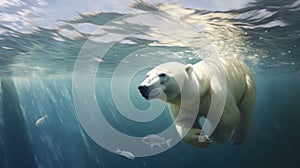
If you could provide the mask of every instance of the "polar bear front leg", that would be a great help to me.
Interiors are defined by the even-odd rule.
[[[202,136],[205,136],[201,133],[203,132],[201,129],[197,128],[194,128],[190,129],[190,130],[187,135],[183,137],[183,140],[187,143],[200,148],[207,148],[211,146],[212,145],[212,141],[207,137],[205,137],[204,140]]]
[[[178,117],[179,110],[179,106],[171,104],[169,104],[169,109],[174,120],[175,120],[176,124],[176,129],[180,137],[187,143],[197,147],[204,148],[210,147],[212,145],[212,141],[207,137],[207,138],[203,138],[203,132],[201,127],[199,123],[198,122],[198,116],[188,115],[184,115],[180,117]],[[190,126],[189,121],[194,120],[196,116],[196,122],[195,120],[192,126],[191,124]]]
[[[181,137],[182,137],[185,142],[194,146],[202,148],[207,148],[211,146],[212,145],[212,141],[207,136],[203,134],[203,131],[198,123],[195,123],[191,129],[187,130],[184,129],[184,127],[177,125],[176,126],[177,131]],[[185,135],[184,132],[187,131],[189,132]]]

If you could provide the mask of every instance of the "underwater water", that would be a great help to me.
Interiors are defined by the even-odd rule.
[[[187,1],[182,0],[130,1],[117,0],[112,2],[81,1],[13,0],[1,0],[0,6],[0,168],[21,167],[110,167],[134,167],[141,168],[164,167],[281,167],[299,167],[300,145],[300,106],[299,102],[300,92],[300,0],[295,0],[254,0],[226,1],[216,0],[199,2],[195,0]],[[129,144],[108,130],[107,123],[123,135],[142,138],[150,134],[157,134],[167,129],[173,122],[167,108],[157,102],[161,108],[156,115],[155,111],[136,113],[131,106],[143,111],[153,106],[139,94],[137,87],[151,68],[159,64],[170,61],[177,61],[185,63],[195,63],[207,57],[219,57],[240,59],[245,61],[253,73],[256,84],[256,102],[252,117],[252,127],[246,143],[237,147],[229,141],[224,144],[213,143],[211,147],[206,149],[196,148],[181,141],[169,148],[165,145],[152,147],[145,145],[140,151],[154,152],[144,157],[137,153],[133,159],[116,154],[117,149],[131,151],[141,146],[134,141]],[[93,127],[88,131],[85,126],[89,126],[82,117],[88,120]],[[107,122],[99,122],[100,111]],[[136,121],[130,118],[137,116],[146,121]],[[81,87],[83,93],[76,92],[77,86]],[[96,134],[100,138],[90,137],[91,133]],[[97,107],[93,104],[90,100],[95,100]],[[36,122],[45,116],[44,121]],[[81,102],[85,107],[77,106]],[[98,145],[102,142],[108,146]]]

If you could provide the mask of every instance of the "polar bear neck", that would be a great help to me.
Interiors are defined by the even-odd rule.
[[[202,62],[200,62],[195,64],[194,63],[193,67],[195,75],[196,76],[200,86],[200,90],[199,93],[200,91],[200,96],[203,97],[207,92],[209,90],[210,80],[206,67],[206,65]]]

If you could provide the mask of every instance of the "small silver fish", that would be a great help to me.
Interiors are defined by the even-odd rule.
[[[44,116],[40,118],[35,122],[35,126],[39,126],[43,124],[46,120],[46,119],[48,116],[46,113]]]
[[[127,158],[132,160],[136,158],[135,157],[134,154],[128,151],[122,150],[121,151],[118,147],[117,150],[115,153],[116,153]]]
[[[170,142],[171,144],[172,139],[167,139],[167,141],[165,137],[161,137],[157,135],[153,134],[149,134],[151,135],[148,135],[142,138],[142,142],[146,144],[149,144],[152,149],[155,146],[159,146],[160,148],[162,144],[165,144],[169,147],[171,147]]]

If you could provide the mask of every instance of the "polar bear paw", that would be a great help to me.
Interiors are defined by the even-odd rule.
[[[238,145],[242,144],[246,141],[247,137],[247,131],[245,129],[237,128],[234,133],[234,136],[233,134],[231,141],[232,139],[232,142],[234,145]]]
[[[189,133],[183,138],[184,141],[194,146],[201,148],[207,148],[211,146],[212,146],[212,142],[207,135],[205,135],[202,131],[202,130],[196,128],[192,128],[194,129],[191,129]]]
[[[211,141],[208,136],[209,135],[206,135],[202,132],[204,131],[201,131],[199,136],[198,137],[198,141],[199,143]]]

